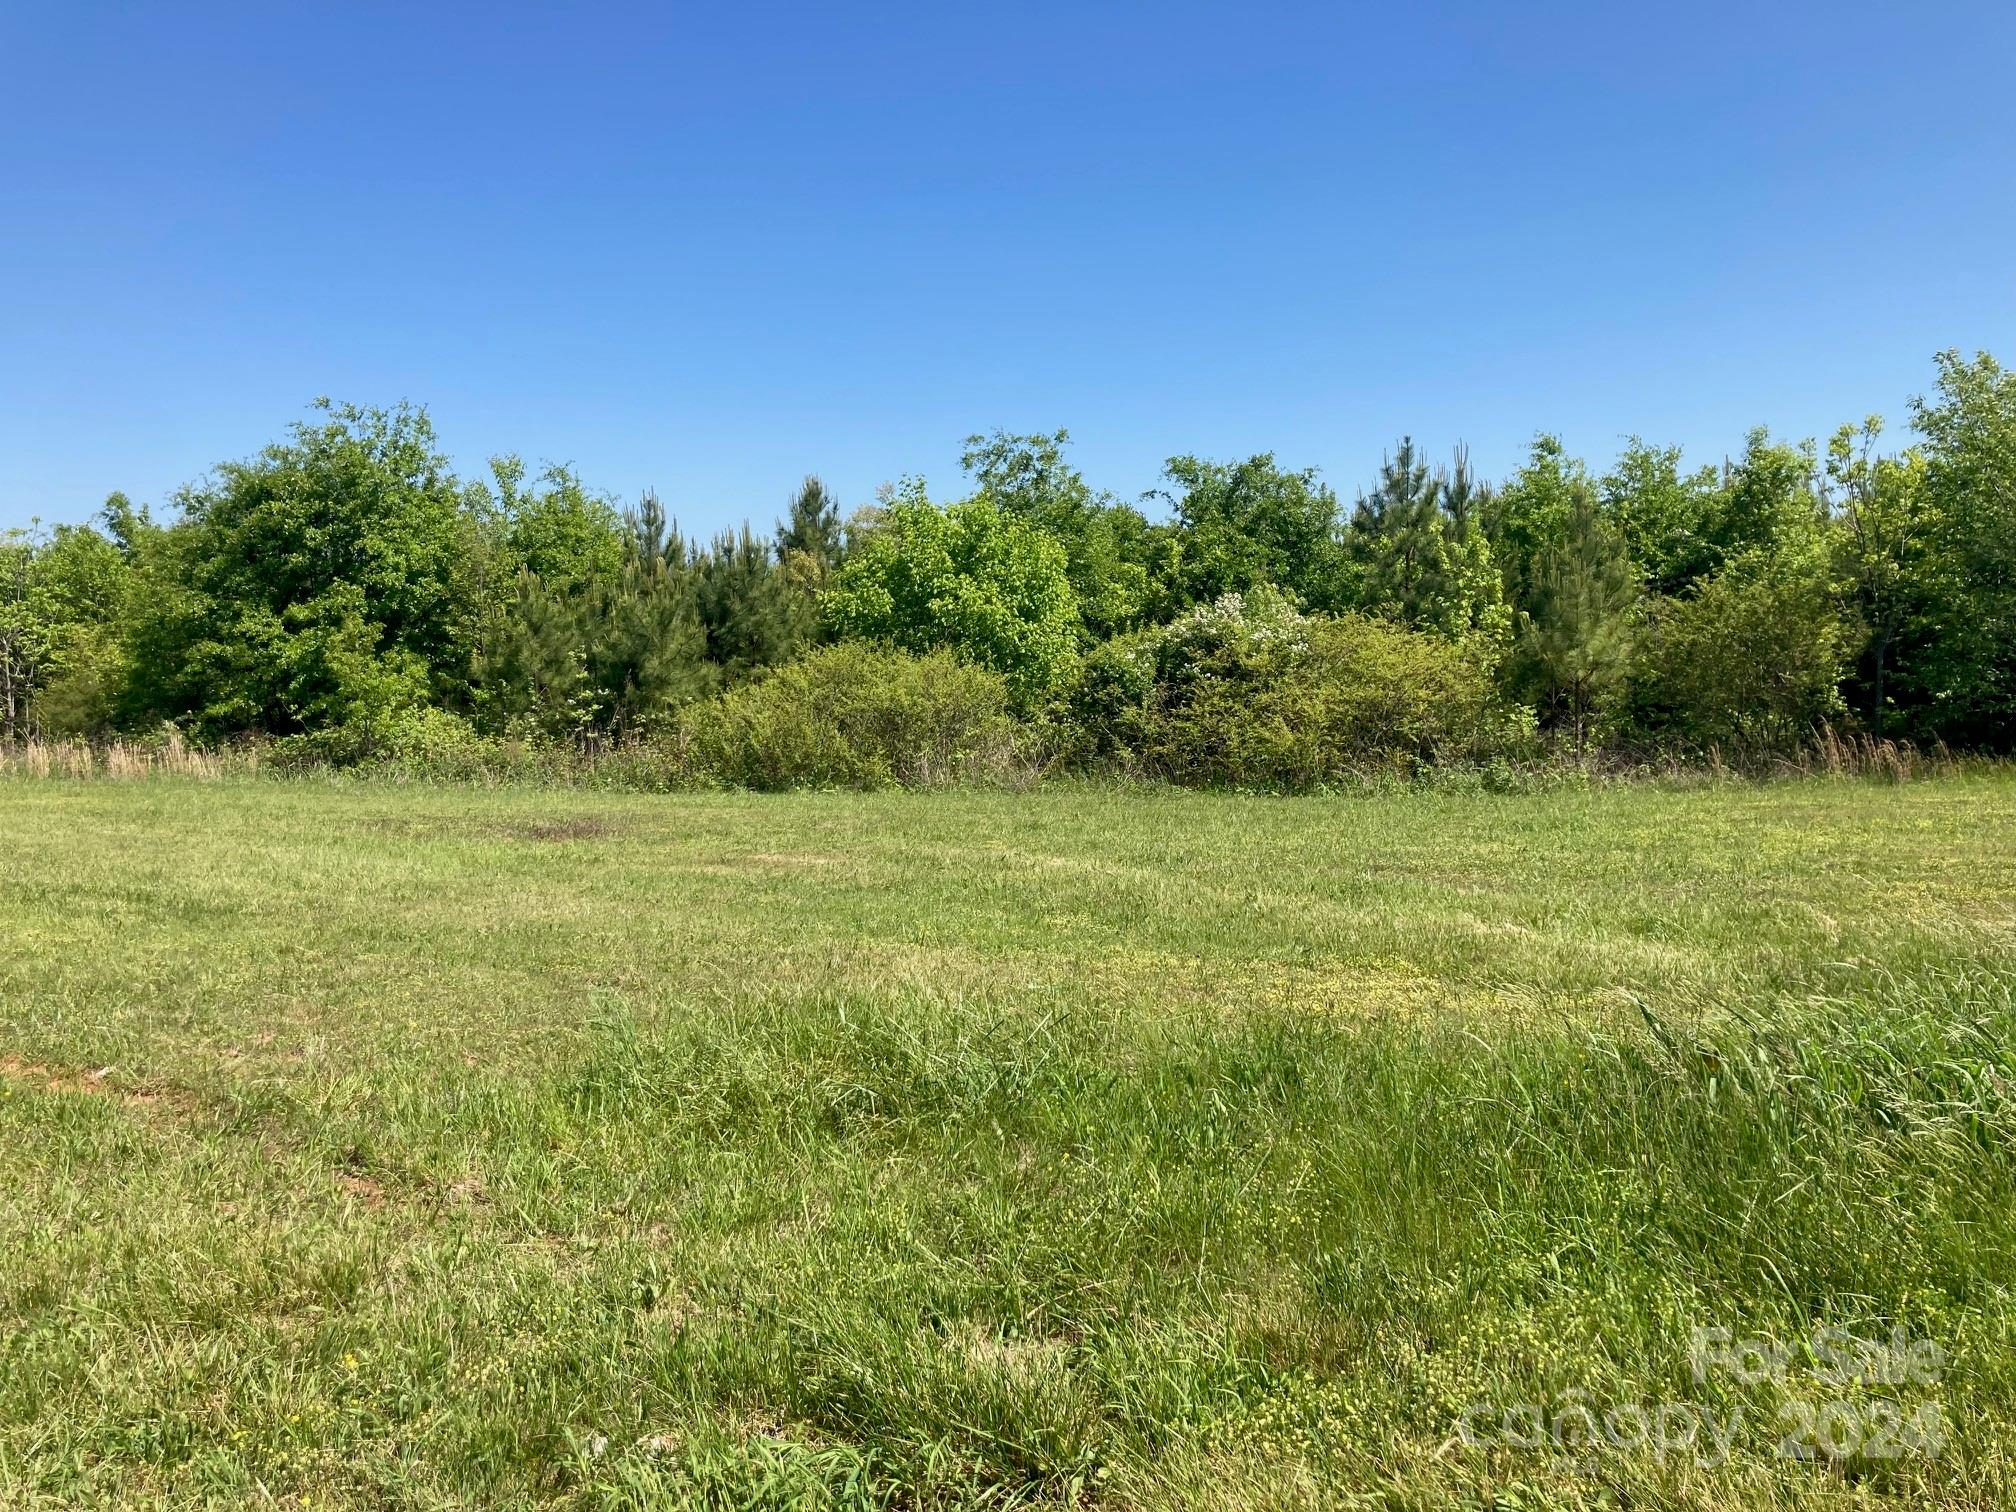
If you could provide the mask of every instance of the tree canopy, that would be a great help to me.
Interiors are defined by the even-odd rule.
[[[760,680],[835,641],[947,656],[1000,676],[1018,717],[1070,730],[1074,750],[1138,754],[1148,698],[1220,711],[1193,729],[1230,742],[1229,710],[1369,709],[1378,701],[1267,682],[1346,666],[1283,645],[1381,647],[1434,643],[1419,659],[1381,649],[1379,665],[1440,669],[1422,687],[1486,681],[1509,723],[1574,751],[1785,750],[1829,727],[1999,751],[2016,742],[2016,378],[1988,355],[1945,352],[1896,446],[1878,416],[1840,427],[1823,446],[1752,430],[1718,463],[1634,435],[1600,472],[1547,432],[1506,478],[1480,480],[1460,446],[1437,457],[1404,435],[1366,477],[1347,515],[1321,475],[1262,453],[1231,461],[1177,455],[1137,503],[1095,488],[1071,461],[1067,431],[969,435],[962,455],[971,493],[941,502],[911,479],[852,511],[815,475],[787,495],[774,531],[746,525],[691,541],[648,491],[628,503],[593,489],[574,468],[498,456],[479,479],[457,477],[423,408],[320,402],[278,442],[183,489],[159,516],[115,493],[94,522],[0,536],[0,740],[42,735],[95,740],[172,726],[198,740],[316,740],[331,753],[366,752],[420,724],[477,738],[608,743],[654,737],[698,701]],[[1179,674],[1170,656],[1236,627],[1219,652]],[[1335,720],[1302,725],[1343,749]]]

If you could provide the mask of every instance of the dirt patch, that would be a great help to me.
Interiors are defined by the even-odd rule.
[[[457,1206],[470,1206],[486,1201],[486,1188],[482,1176],[471,1173],[449,1183],[445,1189],[445,1197],[449,1204]]]
[[[76,1094],[99,1097],[142,1109],[164,1106],[180,1115],[194,1112],[197,1105],[194,1096],[180,1090],[143,1085],[127,1086],[114,1081],[114,1068],[107,1066],[89,1069],[44,1066],[11,1053],[0,1056],[0,1079],[41,1093]]]
[[[604,837],[616,832],[617,827],[604,819],[586,816],[541,820],[508,826],[506,832],[515,838],[538,842],[565,843]]]
[[[372,1177],[347,1169],[336,1172],[335,1181],[345,1191],[369,1208],[378,1209],[386,1206],[387,1198],[382,1186]]]
[[[451,837],[466,826],[460,826],[452,820],[430,817],[375,815],[356,821],[356,828],[367,832],[405,838],[434,838]]]
[[[577,815],[525,820],[492,821],[460,816],[374,816],[359,822],[359,829],[404,839],[449,841],[494,838],[550,843],[563,843],[594,839],[620,833],[624,826],[608,819],[589,815]]]
[[[49,1067],[27,1061],[15,1054],[0,1056],[0,1076],[9,1081],[26,1084],[40,1092],[89,1092],[109,1095],[113,1090],[101,1085],[109,1075],[109,1067],[87,1072]]]

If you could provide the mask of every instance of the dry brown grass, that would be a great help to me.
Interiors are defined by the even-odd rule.
[[[258,749],[207,750],[189,745],[178,732],[169,727],[157,741],[116,740],[99,746],[77,740],[48,741],[36,739],[0,746],[0,775],[33,778],[51,778],[132,780],[164,776],[212,779],[226,775],[251,775],[261,767]]]

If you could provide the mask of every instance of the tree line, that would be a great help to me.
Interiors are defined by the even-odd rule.
[[[1066,433],[969,437],[961,496],[948,502],[908,477],[852,511],[809,476],[775,526],[689,540],[648,492],[626,508],[566,468],[497,458],[479,480],[455,476],[424,409],[329,403],[252,459],[227,463],[175,496],[162,519],[115,493],[94,523],[0,537],[0,737],[100,740],[172,726],[196,741],[303,741],[331,760],[362,759],[415,738],[618,745],[693,729],[707,708],[747,724],[753,704],[721,702],[778,674],[816,704],[822,675],[863,687],[932,685],[824,654],[845,645],[989,674],[1005,715],[1081,763],[1118,762],[1194,781],[1310,781],[1347,759],[1443,759],[1553,750],[1684,753],[1788,751],[1825,729],[2006,752],[2016,717],[2016,377],[1987,355],[1946,352],[1898,447],[1875,416],[1816,445],[1755,431],[1719,466],[1687,467],[1678,448],[1631,438],[1600,472],[1544,433],[1509,478],[1480,479],[1461,449],[1439,459],[1402,437],[1347,504],[1319,475],[1264,454],[1233,461],[1173,457],[1152,494],[1132,503],[1095,489],[1069,461]]]

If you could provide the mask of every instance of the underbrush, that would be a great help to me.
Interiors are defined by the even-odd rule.
[[[1120,637],[1086,655],[1051,701],[1031,707],[1017,702],[1003,676],[942,651],[917,654],[854,640],[827,646],[618,735],[505,721],[496,728],[440,707],[399,705],[316,730],[199,748],[177,727],[100,744],[33,740],[0,747],[0,776],[115,778],[355,772],[388,779],[487,786],[509,784],[649,791],[928,788],[960,784],[1025,787],[1043,779],[1123,780],[1210,790],[1281,793],[1435,790],[1533,791],[1619,780],[1697,781],[1819,774],[1904,781],[1979,763],[1822,725],[1797,746],[1778,738],[1731,745],[1679,746],[1633,725],[1592,749],[1537,730],[1532,709],[1503,700],[1483,653],[1363,617],[1307,617],[1277,595],[1260,590],[1203,605],[1172,624]]]
[[[1178,782],[1122,755],[1089,761],[1064,755],[1055,729],[1013,723],[984,711],[969,721],[923,719],[915,730],[901,719],[811,716],[753,688],[729,704],[720,724],[620,742],[483,738],[461,729],[449,740],[341,753],[321,741],[243,741],[207,748],[191,745],[170,728],[162,737],[102,742],[31,740],[0,746],[0,779],[140,780],[150,778],[318,778],[491,787],[519,786],[630,792],[968,787],[1028,788],[1039,783],[1155,788],[1192,787],[1263,793],[1538,793],[1629,782],[1685,787],[1801,778],[1834,778],[1899,783],[2006,769],[2006,759],[1917,749],[1904,743],[1826,733],[1796,753],[1743,754],[1712,751],[1696,754],[1556,753],[1509,759],[1383,762],[1360,768],[1341,766],[1320,780],[1284,786],[1277,782]]]

